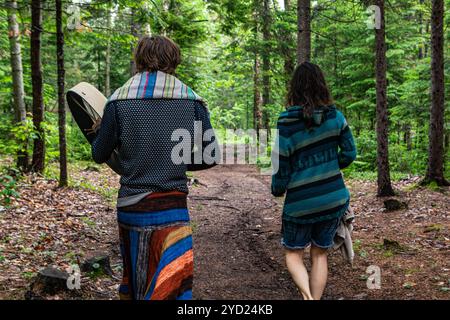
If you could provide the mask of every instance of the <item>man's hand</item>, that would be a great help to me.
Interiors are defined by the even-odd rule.
[[[98,129],[99,130],[101,123],[102,119],[100,118],[98,118],[93,124],[91,128],[89,129],[85,129],[85,131],[89,134],[93,134],[97,133]]]

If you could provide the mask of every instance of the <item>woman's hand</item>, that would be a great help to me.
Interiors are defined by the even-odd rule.
[[[85,129],[85,131],[89,134],[93,134],[97,133],[98,129],[99,130],[101,123],[102,119],[100,118],[98,118],[93,124],[91,128],[89,129]]]

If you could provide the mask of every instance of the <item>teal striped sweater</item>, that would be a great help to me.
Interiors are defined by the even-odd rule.
[[[335,218],[343,215],[348,206],[350,194],[344,183],[340,170],[350,165],[356,159],[356,149],[353,137],[350,129],[343,114],[332,105],[324,115],[322,125],[307,128],[303,116],[302,107],[294,106],[281,113],[277,125],[278,132],[277,137],[278,150],[272,152],[273,161],[278,163],[278,170],[272,177],[272,195],[279,196],[286,195],[283,211],[283,219],[299,223],[311,223]]]

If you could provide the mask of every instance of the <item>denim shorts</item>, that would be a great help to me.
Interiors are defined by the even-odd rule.
[[[333,246],[333,242],[341,217],[330,220],[321,221],[307,224],[301,224],[283,219],[282,222],[282,245],[288,249],[303,249],[307,247],[312,243],[314,246],[325,249],[331,248]]]

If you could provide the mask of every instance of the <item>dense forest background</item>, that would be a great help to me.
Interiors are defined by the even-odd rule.
[[[351,205],[356,216],[352,235],[355,260],[351,267],[337,250],[330,254],[330,275],[324,299],[448,299],[450,290],[449,258],[450,220],[449,184],[450,114],[450,0],[75,0],[0,0],[0,299],[117,299],[117,289],[123,269],[115,209],[119,177],[106,166],[93,163],[89,144],[69,113],[65,99],[67,90],[82,81],[91,83],[108,96],[136,72],[131,54],[140,36],[161,34],[170,37],[181,46],[183,59],[176,75],[208,101],[212,122],[218,134],[229,128],[242,129],[275,128],[279,113],[286,107],[286,94],[289,80],[296,65],[307,60],[317,63],[324,71],[337,107],[344,113],[355,136],[358,150],[357,161],[344,171],[345,181],[351,193]],[[202,300],[217,299],[299,299],[299,293],[286,270],[284,252],[279,245],[283,199],[270,197],[270,176],[262,175],[259,166],[244,165],[218,166],[209,170],[189,173],[189,209],[195,242],[195,298]],[[46,292],[37,283],[46,277],[48,269],[58,276],[99,257],[111,266],[112,272],[104,275],[82,269],[80,290],[70,290],[62,285],[58,292]],[[374,266],[381,271],[381,289],[372,290],[368,283]]]
[[[384,4],[386,37],[388,133],[390,177],[395,180],[414,175],[424,176],[429,162],[429,134],[431,97],[432,36],[432,0],[359,1],[355,0],[283,1],[220,0],[74,1],[3,1],[0,7],[0,157],[8,167],[14,167],[14,160],[27,158],[23,167],[56,176],[55,168],[60,160],[61,133],[58,135],[58,124],[64,123],[65,115],[59,112],[58,87],[67,89],[82,81],[94,84],[107,96],[126,81],[133,72],[132,50],[140,36],[148,34],[161,34],[169,36],[181,46],[183,61],[176,74],[208,101],[213,123],[216,128],[275,128],[278,113],[284,109],[287,86],[291,74],[305,47],[301,45],[302,5],[311,8],[307,12],[310,60],[323,68],[337,106],[344,112],[356,137],[358,149],[358,159],[346,173],[349,177],[376,179],[377,173],[377,62],[377,34],[370,25],[373,14],[369,5]],[[444,24],[445,113],[441,117],[444,124],[444,161],[447,178],[449,170],[448,154],[450,143],[450,128],[448,120],[450,113],[450,15],[446,14]],[[72,118],[68,115],[63,136],[67,136],[67,159],[69,163],[91,159],[90,148]],[[13,74],[11,67],[12,37],[21,48],[25,117],[15,108]],[[39,83],[39,76],[33,78],[32,63],[36,56],[36,39],[40,41],[40,58],[42,62],[43,110],[32,96],[40,91],[32,83]],[[45,140],[45,161],[36,167],[30,166],[33,150],[40,139]],[[18,34],[11,33],[12,14],[17,24]],[[33,9],[41,9],[42,25],[37,14],[33,23]],[[33,119],[40,111],[43,117],[42,122]],[[41,30],[40,34],[33,39],[33,30]],[[450,0],[445,0],[445,9],[450,8]],[[58,39],[64,41],[64,45],[58,47]]]

